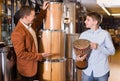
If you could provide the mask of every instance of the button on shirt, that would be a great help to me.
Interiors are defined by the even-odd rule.
[[[32,27],[31,28],[31,23],[30,25],[30,26],[29,26],[25,24],[24,25],[24,21],[23,23],[20,19],[20,21],[26,28],[31,34],[34,40],[36,48],[37,53],[38,51],[38,44],[36,34]]]
[[[108,57],[109,55],[113,55],[115,53],[115,49],[113,45],[111,37],[109,33],[101,28],[100,26],[99,29],[98,29],[95,31],[94,31],[90,29],[84,32],[80,35],[80,39],[86,39],[94,43],[97,43],[98,44],[98,48],[95,50],[96,49],[92,49],[92,51],[88,60],[88,68],[87,68],[84,70],[83,71],[86,75],[90,76],[93,70],[93,76],[96,77],[100,77],[107,73],[109,70],[108,61]]]

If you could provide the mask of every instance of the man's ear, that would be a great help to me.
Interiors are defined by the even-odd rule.
[[[27,15],[25,15],[24,18],[27,18]]]

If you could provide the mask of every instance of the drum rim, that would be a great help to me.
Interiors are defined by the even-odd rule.
[[[73,47],[77,49],[84,49],[84,48],[80,48],[80,47],[78,47],[78,45],[75,43],[80,40],[83,41],[83,40],[85,41],[88,42],[88,45],[86,47],[89,47],[90,46],[90,41],[86,39],[78,39],[73,42]],[[75,44],[76,44],[76,45]],[[77,46],[76,45],[77,45]]]
[[[59,4],[57,3],[61,4],[62,3],[63,5],[63,2],[60,2],[50,1],[49,4],[54,4],[56,3]]]
[[[64,56],[63,58],[55,59],[43,59],[42,62],[62,62],[66,61],[66,58]]]
[[[54,29],[56,30],[50,29],[41,29],[40,32],[42,31],[46,31],[55,32],[66,32],[64,30],[60,30]]]

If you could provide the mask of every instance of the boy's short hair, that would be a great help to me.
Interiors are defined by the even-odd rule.
[[[101,24],[103,16],[102,18],[102,15],[101,15],[96,12],[90,12],[86,14],[88,15],[86,16],[89,16],[98,21],[97,25],[98,23],[98,25]]]

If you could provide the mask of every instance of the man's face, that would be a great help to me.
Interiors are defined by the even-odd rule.
[[[28,23],[31,24],[32,24],[35,18],[35,11],[31,11],[30,15],[28,16],[27,17]]]
[[[86,28],[91,28],[97,25],[97,21],[91,17],[89,16],[87,16],[85,22]]]

